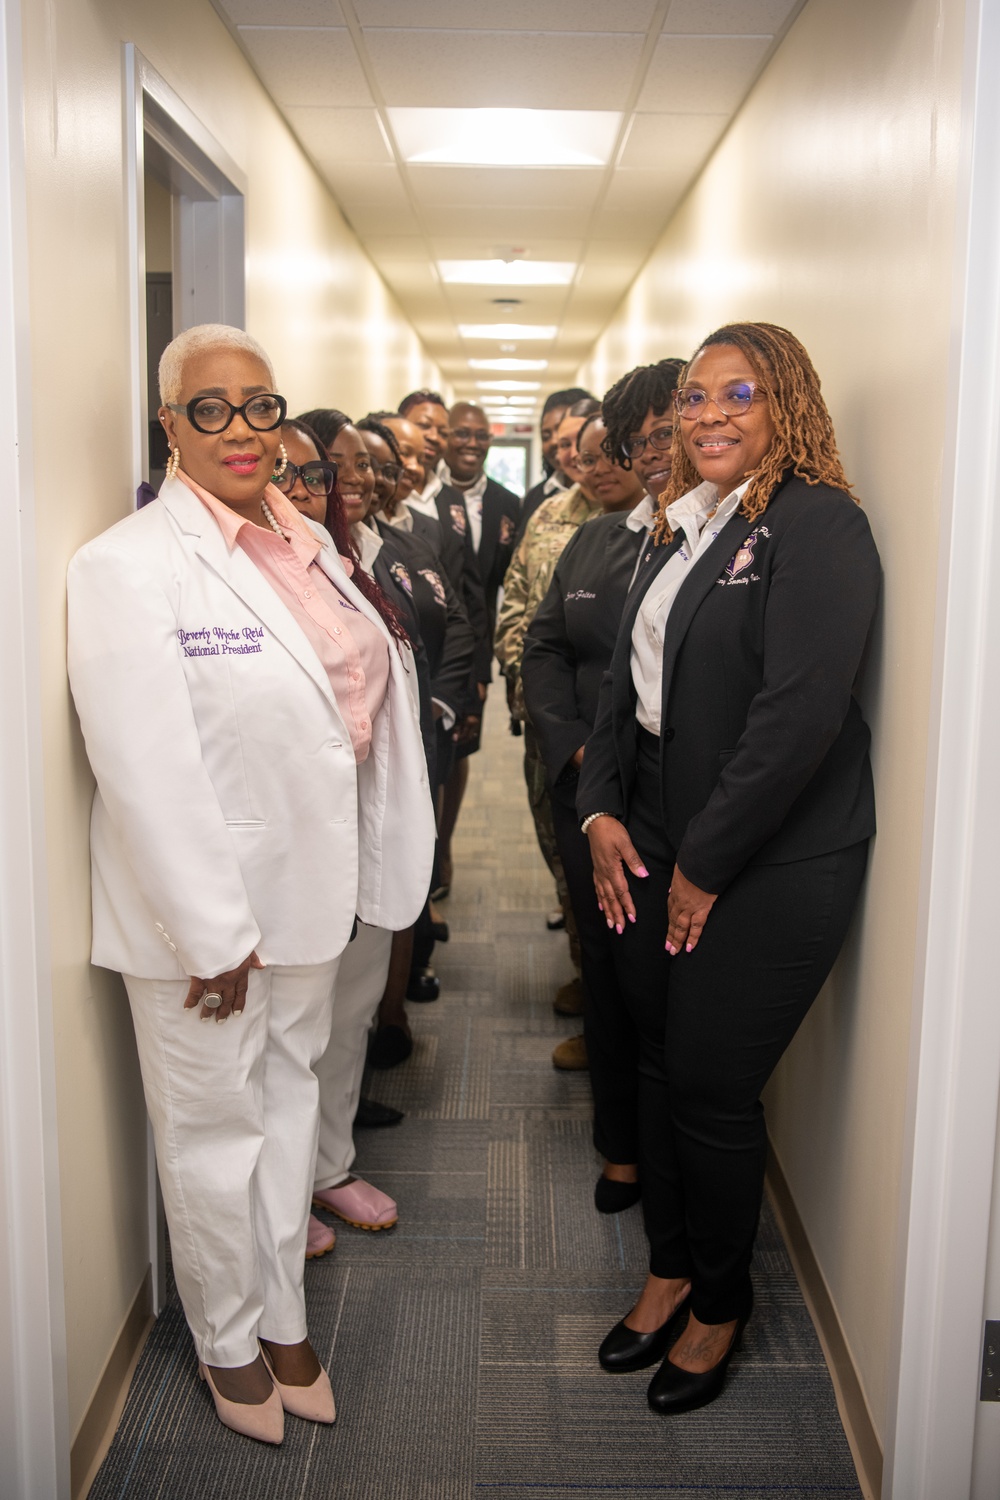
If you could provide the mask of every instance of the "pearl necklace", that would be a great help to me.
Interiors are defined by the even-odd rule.
[[[272,530],[283,539],[289,541],[288,535],[280,526],[277,521],[266,500],[262,499],[261,504],[261,510],[265,519]]]

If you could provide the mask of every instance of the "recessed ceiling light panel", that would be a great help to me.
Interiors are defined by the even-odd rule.
[[[459,333],[462,338],[474,340],[512,340],[516,341],[537,340],[549,341],[555,338],[558,328],[554,325],[504,324],[459,325]]]
[[[448,284],[542,286],[570,285],[577,267],[571,262],[564,262],[492,259],[459,261],[445,260],[437,262],[442,281]]]
[[[487,391],[536,391],[541,389],[539,382],[529,382],[510,380],[500,381],[476,381],[477,389]]]
[[[547,369],[548,361],[543,359],[499,358],[491,359],[469,359],[470,368],[480,370],[511,371],[535,371]]]
[[[387,111],[403,159],[414,164],[435,164],[524,167],[600,167],[608,164],[623,117],[618,112],[501,108],[430,108],[396,107]]]

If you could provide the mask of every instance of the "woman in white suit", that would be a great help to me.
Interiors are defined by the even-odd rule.
[[[69,662],[72,687],[97,785],[92,824],[94,963],[121,971],[130,997],[180,1296],[221,1420],[250,1436],[280,1443],[285,1410],[321,1422],[335,1419],[330,1382],[308,1341],[303,1293],[304,1251],[317,1136],[318,1092],[313,1066],[330,1034],[332,988],[356,919],[385,929],[407,928],[419,913],[430,877],[434,823],[420,734],[392,612],[375,586],[336,552],[325,529],[304,519],[272,483],[285,411],[265,350],[240,330],[207,324],[178,336],[160,364],[161,419],[171,444],[171,463],[158,499],[86,545],[72,561],[69,578]]]

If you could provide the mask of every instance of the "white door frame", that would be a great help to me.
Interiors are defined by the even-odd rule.
[[[926,936],[917,966],[905,1199],[901,1219],[901,1258],[883,1496],[890,1500],[969,1500],[985,1315],[984,1300],[1000,1085],[1000,986],[998,982],[998,831],[1000,827],[1000,359],[1000,93],[1000,8],[991,0],[969,0],[956,263],[958,267],[950,430],[944,465],[935,676],[927,828],[918,930]]]
[[[66,1498],[70,1485],[66,1343],[42,771],[42,741],[37,623],[39,616],[31,452],[29,305],[20,0],[0,0],[0,491],[0,641],[0,981],[0,1351],[0,1495]]]
[[[245,317],[245,174],[132,42],[123,46],[125,133],[125,182],[127,206],[132,410],[133,487],[146,478],[148,457],[148,409],[146,342],[146,288],[144,184],[146,143],[149,139],[181,205],[174,224],[174,334],[200,322],[224,322],[243,328]],[[148,1231],[154,1315],[161,1311],[165,1300],[164,1223],[151,1127],[147,1131]]]

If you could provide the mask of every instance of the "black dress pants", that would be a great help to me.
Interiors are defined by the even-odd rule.
[[[631,1164],[638,1161],[638,1122],[637,1101],[638,1037],[634,1020],[620,990],[616,968],[617,934],[608,928],[598,903],[593,881],[593,869],[588,838],[581,833],[575,804],[577,781],[575,777],[552,787],[550,797],[555,835],[579,937],[581,972],[584,994],[584,1031],[594,1103],[594,1146],[610,1163]]]
[[[691,1279],[693,1314],[704,1323],[722,1323],[748,1314],[752,1303],[750,1267],[763,1190],[767,1138],[760,1093],[826,979],[843,942],[865,871],[868,842],[786,865],[748,865],[716,901],[695,952],[671,957],[665,950],[667,899],[675,858],[663,835],[656,738],[640,731],[638,780],[628,821],[629,834],[649,873],[646,879],[628,875],[637,920],[616,941],[618,979],[639,1033],[639,1171],[652,1274]]]

